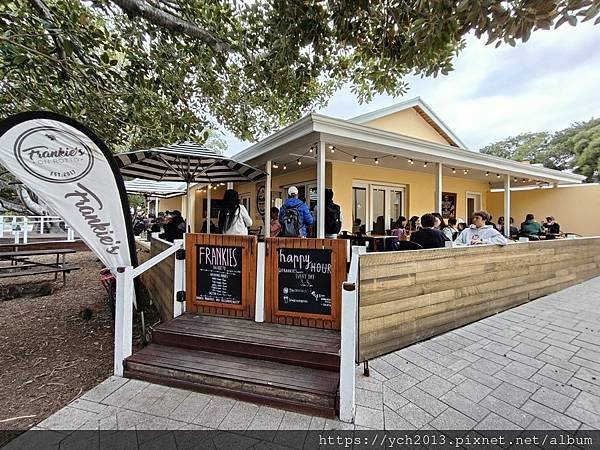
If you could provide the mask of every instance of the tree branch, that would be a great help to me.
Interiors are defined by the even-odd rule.
[[[216,53],[227,53],[230,49],[229,45],[225,42],[214,36],[208,31],[165,11],[154,7],[150,5],[144,0],[110,0],[120,7],[128,14],[132,16],[138,16],[143,18],[154,24],[172,31],[185,34],[201,41],[207,45]]]
[[[48,31],[54,43],[57,48],[59,54],[59,58],[61,62],[61,74],[63,77],[67,75],[66,66],[67,58],[62,38],[55,30],[50,29]],[[43,1],[44,0],[29,0],[33,7],[40,13],[43,18],[54,25],[55,25],[54,18],[51,11]]]

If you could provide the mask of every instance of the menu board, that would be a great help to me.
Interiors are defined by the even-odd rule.
[[[332,253],[331,249],[319,249],[279,248],[278,253],[278,310],[283,311],[324,315],[331,315],[331,263]]]
[[[242,247],[236,247],[212,245],[198,244],[196,248],[197,261],[196,300],[213,302],[223,304],[238,305],[242,305]]]

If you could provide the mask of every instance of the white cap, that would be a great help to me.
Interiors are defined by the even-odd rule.
[[[288,190],[288,196],[297,195],[298,195],[298,190],[296,186],[290,186]]]

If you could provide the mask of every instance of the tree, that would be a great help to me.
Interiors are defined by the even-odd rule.
[[[528,161],[542,164],[546,167],[558,170],[570,170],[586,176],[588,182],[600,181],[600,119],[592,119],[588,121],[574,124],[562,130],[552,133],[547,132],[529,133],[523,133],[513,137],[509,137],[480,149],[481,153],[519,161]]]

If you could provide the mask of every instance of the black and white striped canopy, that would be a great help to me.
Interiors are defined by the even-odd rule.
[[[181,181],[191,183],[208,183],[257,181],[267,176],[264,171],[236,161],[194,143],[184,143],[132,152],[116,154],[115,156],[122,175],[158,181]]]
[[[125,187],[127,192],[131,194],[136,194],[153,197],[164,198],[170,198],[180,196],[186,194],[186,182],[165,182],[140,179],[134,179],[132,180],[125,181]]]

